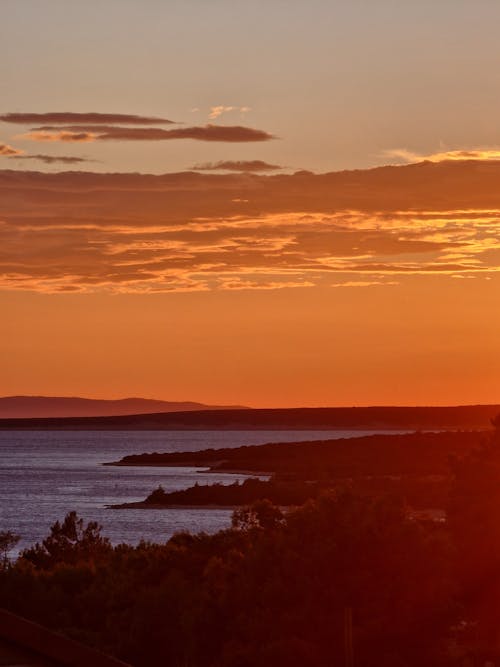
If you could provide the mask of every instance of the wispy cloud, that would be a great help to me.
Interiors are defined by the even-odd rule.
[[[94,126],[83,126],[79,127],[71,126],[59,129],[49,126],[35,129],[18,137],[35,141],[63,141],[70,142],[107,141],[111,140],[120,141],[157,141],[187,139],[212,142],[252,142],[267,141],[273,139],[273,135],[261,130],[242,126],[219,126],[210,124],[199,127],[186,127],[168,130],[160,128],[133,128],[108,126],[101,128]]]
[[[13,113],[11,112],[0,115],[0,121],[8,123],[21,124],[29,125],[38,123],[63,124],[109,124],[124,123],[134,125],[145,125],[170,124],[174,122],[165,118],[154,117],[131,114],[102,113],[96,112],[77,113],[73,112],[24,113]]]
[[[194,165],[191,169],[198,171],[209,171],[222,170],[240,172],[263,172],[279,170],[283,168],[282,166],[268,163],[261,160],[241,161],[235,161],[225,160],[227,161],[209,162]]]
[[[244,114],[250,111],[250,107],[246,106],[230,106],[218,105],[210,107],[209,119],[215,119],[219,117],[224,114],[236,111]]]
[[[111,132],[99,136],[98,138],[102,140],[158,140],[191,139],[202,141],[225,142],[250,142],[267,141],[274,138],[272,135],[264,131],[248,127],[240,126],[218,126],[209,124],[201,127],[190,127],[167,130],[148,128],[134,130],[123,128],[117,128]]]
[[[9,157],[18,156],[22,155],[24,151],[15,148],[9,145],[5,144],[0,144],[0,156],[4,156]]]
[[[19,160],[31,160],[40,161],[46,164],[57,164],[57,163],[70,165],[71,164],[76,164],[94,161],[87,158],[72,156],[55,156],[43,154],[26,154],[22,155],[13,155],[9,157]]]
[[[64,142],[69,143],[90,142],[95,141],[98,136],[97,134],[84,131],[79,132],[62,130],[54,132],[42,131],[33,131],[22,135],[18,135],[17,139],[26,139],[39,142]]]
[[[236,279],[222,280],[219,286],[219,289],[226,290],[271,290],[289,288],[296,288],[313,287],[314,283],[306,280],[298,281],[291,281],[287,280],[277,281],[268,281],[244,280],[236,278]]]
[[[333,284],[331,286],[335,288],[354,288],[378,286],[395,286],[401,284],[397,281],[365,280],[352,280]]]
[[[385,150],[382,155],[389,158],[394,158],[402,160],[408,163],[416,163],[424,161],[436,162],[451,161],[466,161],[470,160],[479,161],[495,161],[500,160],[500,149],[484,149],[462,150],[454,150],[442,151],[430,154],[422,154],[402,148]]]

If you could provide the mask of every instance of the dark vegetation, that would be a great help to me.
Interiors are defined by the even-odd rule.
[[[20,540],[20,536],[17,535],[11,531],[0,531],[0,568],[7,569],[9,565],[9,553],[17,544]]]
[[[180,533],[164,544],[121,545],[112,547],[95,524],[85,525],[73,512],[53,527],[46,541],[24,551],[20,558],[0,571],[0,605],[121,658],[138,667],[323,667],[348,664],[343,658],[350,653],[350,616],[355,667],[482,667],[487,662],[500,662],[500,423],[491,437],[480,436],[450,462],[447,522],[418,521],[409,514],[404,503],[387,494],[373,496],[338,490],[325,492],[286,514],[266,499],[235,511],[231,528],[213,535]]]
[[[276,444],[205,450],[199,452],[157,453],[125,456],[119,465],[185,465],[210,467],[212,471],[244,471],[255,473],[264,471],[273,475],[269,481],[249,480],[227,486],[216,484],[197,485],[188,489],[167,494],[161,489],[155,490],[142,505],[236,505],[247,504],[259,499],[267,499],[278,505],[296,505],[316,497],[321,490],[349,491],[358,495],[373,497],[388,495],[399,497],[405,504],[417,510],[445,508],[451,481],[450,457],[460,457],[473,450],[485,435],[475,432],[443,432],[396,435],[377,435],[348,439],[315,442]]]
[[[120,430],[260,430],[364,429],[371,430],[392,429],[396,430],[463,429],[487,429],[492,418],[498,413],[500,405],[478,405],[474,406],[433,407],[363,407],[341,408],[241,409],[216,409],[185,412],[163,412],[117,416],[20,419],[0,419],[0,429]]]
[[[267,481],[254,478],[248,478],[241,483],[237,482],[229,485],[225,485],[218,483],[210,485],[201,485],[197,484],[187,489],[167,493],[161,486],[152,492],[145,500],[145,505],[158,505],[162,506],[175,505],[195,506],[202,505],[230,506],[251,504],[259,500],[265,499],[277,505],[288,506],[301,505],[311,498],[316,497],[324,486],[315,482],[309,483],[305,482],[285,481],[274,479]]]
[[[234,448],[208,449],[195,452],[150,453],[126,456],[117,463],[121,465],[169,465],[207,467],[219,471],[238,471],[292,474],[304,479],[339,478],[357,477],[361,475],[443,474],[449,471],[449,455],[460,455],[473,449],[482,436],[476,432],[415,433],[398,435],[374,435],[355,438],[309,442],[289,443],[275,443]]]
[[[110,506],[114,508],[166,508],[179,506],[194,507],[212,506],[231,507],[254,503],[258,500],[267,500],[279,506],[296,506],[316,497],[323,491],[349,492],[368,497],[380,497],[389,495],[399,499],[404,505],[415,510],[440,510],[445,506],[449,491],[450,478],[443,476],[432,476],[420,478],[408,475],[399,477],[368,477],[346,480],[303,481],[273,477],[269,481],[253,478],[227,485],[219,483],[211,484],[197,484],[186,489],[170,492],[166,492],[160,485],[143,501]]]
[[[89,553],[89,541],[73,539],[73,515],[51,532],[51,542],[26,551],[16,564],[0,575],[0,605],[138,665],[273,667],[277,665],[324,667],[341,663],[343,652],[345,607],[353,608],[357,664],[376,667],[383,665],[445,665],[450,626],[459,618],[450,568],[450,546],[438,530],[409,521],[400,507],[390,502],[375,502],[350,496],[324,496],[286,516],[266,501],[235,515],[235,527],[212,536],[180,534],[164,545],[112,546],[94,533],[95,554]]]

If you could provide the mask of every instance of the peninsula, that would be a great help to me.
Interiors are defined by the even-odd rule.
[[[187,489],[168,493],[160,487],[152,492],[144,501],[115,506],[119,508],[169,509],[177,507],[235,507],[266,499],[277,505],[298,505],[328,489],[352,491],[359,495],[373,497],[392,495],[402,498],[408,506],[418,510],[442,508],[446,502],[452,477],[451,461],[455,458],[462,458],[481,446],[490,435],[480,431],[439,432],[375,435],[356,438],[294,443],[280,443],[219,449],[208,449],[196,452],[149,453],[125,456],[122,460],[104,465],[170,467],[184,466],[204,468],[206,472],[218,472],[270,476],[268,480],[252,478],[229,485],[216,484],[196,485]]]

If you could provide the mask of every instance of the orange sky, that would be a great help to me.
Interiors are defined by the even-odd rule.
[[[1,309],[11,315],[2,330],[2,388],[4,393],[35,393],[118,397],[135,394],[173,399],[189,398],[224,403],[234,400],[254,406],[475,403],[498,402],[499,357],[498,352],[498,280],[483,282],[427,277],[423,279],[408,278],[401,286],[351,289],[285,290],[157,295],[77,296],[73,295],[51,296],[3,293]]]
[[[148,5],[130,0],[85,3],[77,12],[62,0],[4,0],[0,36],[10,55],[3,64],[0,118],[0,305],[2,309],[0,394],[82,395],[106,398],[136,396],[258,406],[499,403],[500,339],[500,155],[498,125],[500,47],[496,38],[500,7],[493,3],[452,1],[411,3],[315,0],[311,3],[234,3],[222,0],[207,5],[196,0]]]
[[[179,174],[162,176],[70,174],[45,175],[26,172],[0,173],[1,216],[2,311],[8,314],[0,333],[3,354],[2,393],[80,394],[103,397],[134,395],[256,405],[339,405],[387,403],[465,403],[498,401],[500,311],[498,307],[500,228],[500,162],[464,160],[320,175],[301,173],[289,176]]]

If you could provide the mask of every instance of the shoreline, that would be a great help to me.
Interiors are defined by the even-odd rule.
[[[134,464],[118,462],[108,462],[100,464],[104,466],[129,467],[139,467],[178,468],[185,468],[196,469],[197,474],[226,474],[252,476],[272,476],[274,473],[270,471],[239,469],[227,469],[204,465],[197,465],[182,463],[174,463],[170,464],[162,463],[155,464],[149,463],[142,463]]]
[[[107,505],[104,507],[107,509],[145,509],[164,510],[168,509],[173,510],[192,509],[197,510],[201,510],[205,509],[210,510],[234,510],[245,505],[230,504],[232,505],[209,504],[205,505],[195,504],[167,504],[167,505],[152,503],[148,503],[144,501],[138,501],[136,502]]]
[[[204,462],[197,464],[193,464],[193,462],[151,463],[143,462],[137,462],[131,463],[120,460],[119,461],[105,462],[100,464],[104,466],[123,467],[166,467],[177,468],[181,467],[188,468],[213,468],[214,465],[214,461]],[[226,460],[222,460],[215,463],[222,463]]]

